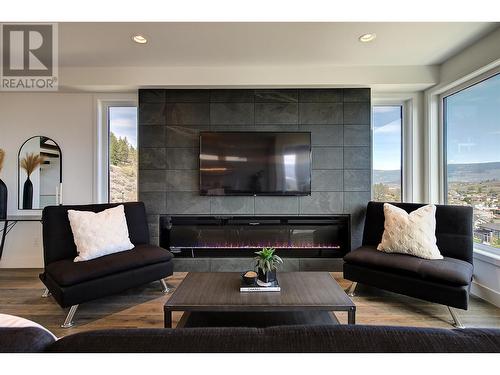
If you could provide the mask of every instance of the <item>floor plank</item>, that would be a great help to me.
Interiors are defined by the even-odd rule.
[[[107,328],[163,328],[163,306],[170,296],[161,293],[159,281],[149,284],[109,297],[83,304],[79,308],[75,317],[77,325],[66,330],[59,327],[65,317],[67,311],[60,308],[52,297],[42,298],[43,285],[38,278],[39,269],[0,269],[0,313],[17,315],[38,322],[60,336],[82,331]],[[357,306],[357,324],[370,324],[452,328],[451,318],[445,306],[439,305],[358,284],[354,300]],[[462,321],[468,327],[493,327],[500,328],[500,309],[472,296],[469,311],[458,310]],[[174,287],[180,284],[186,273],[175,273],[167,282]],[[332,274],[343,288],[348,288],[350,282],[341,278],[341,273]],[[347,320],[346,314],[337,313],[338,320],[344,324]],[[173,313],[174,326],[179,320],[182,313]]]

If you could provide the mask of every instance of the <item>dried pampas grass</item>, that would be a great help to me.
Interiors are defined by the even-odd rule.
[[[2,149],[0,149],[0,172],[2,171],[4,159],[5,157],[5,151]]]
[[[36,168],[44,162],[44,157],[39,154],[32,153],[28,153],[21,161],[21,168],[23,168],[26,172],[28,176],[29,177],[33,172]]]

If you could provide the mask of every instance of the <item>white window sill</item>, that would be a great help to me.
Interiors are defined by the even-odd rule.
[[[474,244],[473,256],[474,258],[500,267],[500,249],[491,248],[488,246],[480,244]]]

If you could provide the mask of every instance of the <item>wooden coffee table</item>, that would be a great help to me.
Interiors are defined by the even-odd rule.
[[[164,306],[164,323],[166,328],[172,328],[172,311],[182,311],[186,314],[192,312],[257,312],[261,313],[276,312],[325,312],[346,311],[348,315],[348,324],[355,324],[355,318],[356,306],[343,290],[328,272],[278,272],[278,278],[281,288],[281,292],[251,292],[243,293],[239,291],[241,274],[237,273],[220,272],[216,273],[189,273],[178,287]]]

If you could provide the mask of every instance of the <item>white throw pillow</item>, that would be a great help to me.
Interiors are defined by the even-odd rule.
[[[27,319],[16,316],[5,314],[0,314],[0,327],[5,328],[20,328],[33,327],[41,329],[48,333],[56,340],[58,339],[53,333],[44,327],[39,324]]]
[[[411,255],[426,259],[444,259],[436,244],[437,240],[435,234],[436,222],[435,217],[436,205],[426,205],[408,214],[405,210],[385,202],[384,207],[384,215],[385,217],[384,230],[381,243],[378,245],[377,250],[389,253],[399,253]]]
[[[118,206],[96,213],[88,211],[84,211],[68,210],[68,216],[77,249],[78,255],[74,260],[76,262],[89,260],[110,254],[132,249],[134,246],[130,240],[123,204]]]

